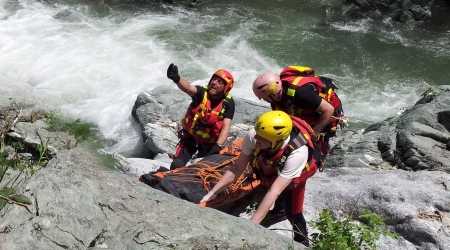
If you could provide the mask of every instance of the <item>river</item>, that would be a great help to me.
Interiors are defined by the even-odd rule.
[[[212,72],[219,68],[229,69],[235,77],[236,83],[231,95],[259,101],[251,93],[251,84],[257,74],[267,70],[279,72],[281,67],[292,64],[313,66],[318,74],[332,77],[340,88],[338,93],[343,100],[345,112],[354,126],[369,124],[399,113],[415,102],[423,91],[431,86],[450,84],[450,29],[411,29],[388,23],[376,25],[369,20],[345,22],[335,18],[326,1],[212,1],[193,7],[156,3],[144,5],[132,4],[89,4],[66,1],[0,0],[0,95],[31,101],[97,125],[104,137],[114,142],[109,150],[124,152],[134,145],[140,136],[133,126],[131,110],[137,95],[156,86],[174,84],[165,77],[167,67],[172,61],[179,66],[182,76],[198,84],[206,84]]]

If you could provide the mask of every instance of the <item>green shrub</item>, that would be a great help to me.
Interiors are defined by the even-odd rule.
[[[376,241],[382,234],[397,238],[397,235],[387,230],[381,217],[375,213],[365,209],[357,218],[351,218],[347,216],[341,219],[338,219],[332,215],[331,210],[325,209],[320,213],[318,221],[313,222],[314,227],[320,232],[312,234],[313,249],[330,250],[341,250],[376,249]]]
[[[108,168],[109,169],[113,170],[117,170],[117,166],[118,162],[112,155],[108,154],[103,154],[98,152],[98,149],[96,154],[97,158],[98,159],[100,164]]]
[[[48,130],[59,131],[63,131],[67,132],[71,134],[79,141],[85,141],[90,139],[95,138],[94,125],[90,123],[84,122],[79,119],[74,120],[69,118],[66,118],[54,112],[50,112],[52,113],[47,114],[47,118],[46,121],[48,125]]]

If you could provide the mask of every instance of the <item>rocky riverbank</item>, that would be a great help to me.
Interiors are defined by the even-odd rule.
[[[155,159],[128,158],[115,154],[114,158],[122,171],[113,170],[104,166],[95,153],[79,144],[76,137],[67,132],[55,131],[49,128],[45,113],[30,105],[9,118],[2,114],[2,122],[13,121],[5,136],[5,143],[14,140],[23,143],[33,159],[37,159],[36,150],[43,141],[48,143],[47,162],[32,175],[26,176],[16,186],[17,191],[29,200],[25,205],[7,204],[0,212],[0,249],[52,249],[56,248],[173,249],[286,249],[292,246],[292,241],[280,235],[250,223],[246,219],[230,216],[212,209],[202,209],[190,203],[153,189],[139,182],[136,177],[143,173],[168,163],[166,152],[172,152],[177,141],[176,134],[177,122],[183,115],[190,98],[170,86],[157,88],[139,95],[133,109],[133,116],[141,126],[145,145]],[[380,249],[446,249],[450,247],[450,176],[449,172],[450,152],[450,87],[443,87],[436,91],[427,91],[415,105],[398,116],[370,126],[363,130],[346,130],[336,139],[324,172],[317,173],[308,183],[305,205],[305,213],[308,221],[315,219],[321,210],[327,208],[337,215],[346,215],[368,209],[380,215],[391,230],[399,234],[399,239],[384,237],[377,242]],[[237,99],[237,112],[233,127],[233,137],[242,135],[250,126],[257,115],[267,109],[243,99]],[[282,222],[274,227],[287,229],[288,223]],[[296,244],[295,249],[302,247]]]
[[[11,126],[5,126],[4,142],[8,144],[13,139],[23,144],[23,150],[29,152],[31,158],[35,158],[33,147],[41,144],[48,145],[49,154],[45,165],[40,167],[35,173],[16,175],[20,169],[11,168],[0,183],[0,188],[10,186],[11,179],[22,178],[14,182],[14,189],[22,195],[22,203],[7,200],[8,204],[0,210],[0,249],[98,249],[102,248],[115,249],[286,249],[293,248],[302,249],[299,245],[280,235],[253,224],[244,219],[231,216],[212,209],[200,208],[195,205],[150,188],[137,179],[106,167],[100,160],[97,154],[87,147],[79,144],[77,140],[67,132],[55,131],[49,128],[47,115],[38,116],[30,114],[45,114],[45,112],[36,112],[36,107],[29,106],[19,109],[10,116],[1,115],[2,126],[9,120]],[[8,158],[16,154],[16,149],[10,146]],[[23,119],[27,117],[36,117],[33,119]]]
[[[308,219],[317,218],[318,212],[325,208],[330,208],[338,214],[347,214],[366,209],[375,211],[383,217],[390,228],[401,236],[399,240],[385,238],[380,241],[380,249],[445,249],[450,247],[450,194],[448,190],[450,183],[450,152],[449,148],[450,136],[450,86],[443,86],[438,89],[425,92],[422,99],[400,115],[372,125],[363,130],[346,129],[334,141],[334,146],[328,158],[325,171],[317,174],[308,182],[307,195],[305,206]],[[182,93],[169,87],[160,87],[151,91],[140,94],[133,109],[133,116],[140,125],[148,149],[161,159],[165,152],[173,152],[176,142],[176,121],[180,120],[185,112],[177,107],[187,107],[190,99]],[[237,115],[233,122],[233,137],[238,136],[251,126],[251,121],[268,107],[260,107],[244,100],[237,100]],[[156,134],[161,135],[166,141],[154,136]]]

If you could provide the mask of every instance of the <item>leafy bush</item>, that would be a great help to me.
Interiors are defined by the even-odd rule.
[[[347,216],[341,219],[334,217],[331,211],[327,209],[325,209],[320,213],[318,221],[313,222],[314,227],[320,231],[320,232],[312,234],[313,249],[330,250],[341,250],[376,249],[376,241],[382,234],[390,236],[395,238],[397,235],[387,230],[383,221],[379,215],[368,210],[365,210],[356,218],[351,218]],[[353,221],[355,219],[358,221]]]

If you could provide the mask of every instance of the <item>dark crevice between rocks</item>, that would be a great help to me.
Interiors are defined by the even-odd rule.
[[[97,203],[105,217],[106,218],[108,218],[108,216],[104,209],[106,208],[111,211],[114,212],[116,211],[108,204],[106,204],[98,202],[99,203]]]
[[[98,202],[98,204],[101,208],[103,210],[105,208],[109,209],[110,211],[115,212],[115,211],[109,204],[105,204],[100,202]]]
[[[441,215],[443,213],[441,212],[445,212],[449,213],[450,211],[450,207],[444,206],[446,205],[438,204],[434,204],[434,207],[438,210],[436,211],[435,212]],[[443,222],[441,217],[440,222]],[[446,187],[445,190],[448,190]],[[445,183],[441,183],[444,184],[445,186]]]
[[[395,231],[401,235],[402,237],[416,245],[420,246],[421,245],[425,243],[431,243],[435,245],[437,244],[436,238],[428,232],[429,231],[419,229],[413,230],[413,229],[409,223],[405,224],[400,224],[395,226]]]
[[[133,237],[133,241],[140,245],[144,245],[149,243],[153,243],[158,245],[158,247],[172,248],[176,248],[177,246],[175,243],[167,242],[170,238],[157,232],[151,231],[147,231],[139,230]],[[157,236],[155,237],[159,238],[163,240],[158,240],[154,237],[152,236]],[[151,235],[150,237],[149,235],[145,233],[150,233]]]
[[[100,244],[104,242],[105,240],[104,234],[109,231],[102,229],[100,233],[89,243],[88,247],[94,247],[98,244]]]
[[[160,247],[162,244],[162,243],[158,241],[153,239],[142,241],[139,240],[140,237],[143,232],[144,231],[140,231],[134,235],[133,240],[135,242],[138,244],[143,245],[147,243],[155,243],[159,245]]]
[[[446,111],[443,111],[438,113],[437,116],[438,122],[444,126],[449,133],[450,131],[450,110]]]
[[[56,228],[57,228],[61,231],[65,233],[70,234],[73,238],[84,246],[85,246],[85,243],[71,232],[69,231],[67,231],[63,229],[57,225],[56,224]]]
[[[64,249],[69,249],[70,247],[64,244],[60,243],[53,239],[48,236],[42,232],[42,228],[41,227],[38,223],[34,223],[33,226],[34,230],[43,237],[59,247],[60,247]]]
[[[434,0],[434,2],[432,6],[431,7],[431,14],[432,12],[430,23],[435,29],[442,30],[444,31],[449,29],[450,27],[450,21],[449,17],[450,9],[450,1],[446,0]]]
[[[0,231],[0,234],[5,234],[10,233],[13,229],[13,227],[12,226],[8,224],[9,225],[4,226]]]
[[[396,153],[393,149],[392,151],[392,143],[390,139],[390,137],[380,137],[377,143],[377,147],[381,154],[381,156],[383,160],[388,162],[391,164],[396,165],[394,164],[398,161]]]

